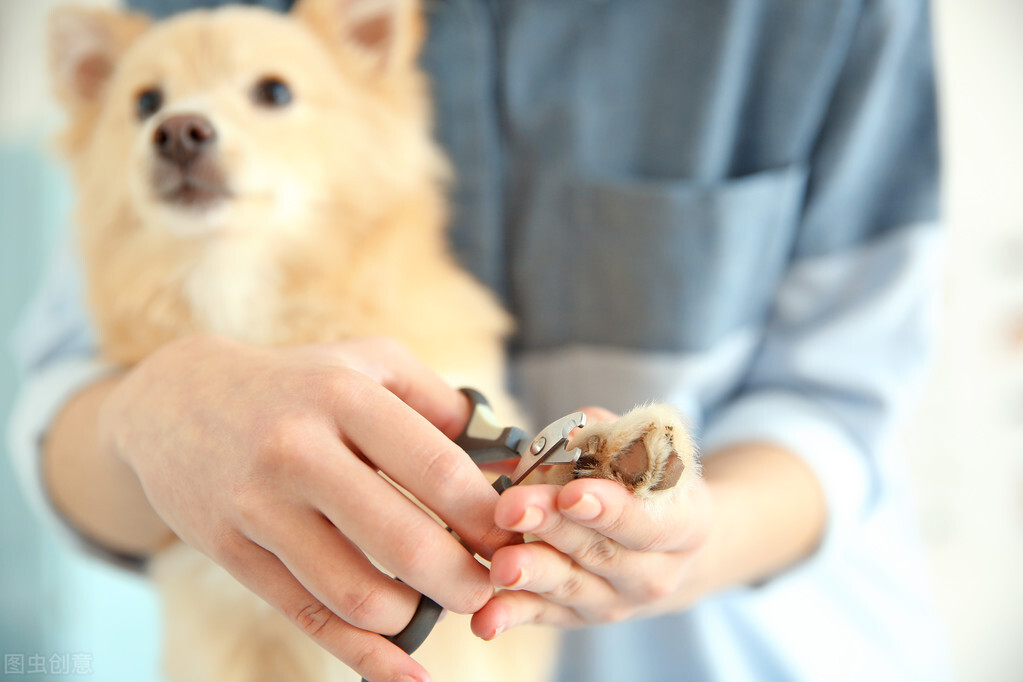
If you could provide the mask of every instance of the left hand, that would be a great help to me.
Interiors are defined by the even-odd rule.
[[[700,596],[707,562],[705,555],[712,517],[710,494],[702,478],[686,489],[667,493],[668,499],[642,500],[614,481],[580,478],[564,486],[538,485],[515,486],[502,494],[495,511],[495,522],[503,529],[535,535],[539,541],[501,547],[493,556],[490,575],[494,587],[504,588],[472,617],[473,633],[487,640],[516,625],[531,623],[570,627],[612,622],[684,609]]]

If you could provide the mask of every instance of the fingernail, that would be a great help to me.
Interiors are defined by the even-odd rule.
[[[494,639],[504,632],[506,629],[506,625],[501,623],[495,630],[493,634],[490,639]]]
[[[573,505],[563,510],[564,514],[575,519],[582,520],[591,520],[600,515],[602,508],[600,501],[592,494],[586,493]]]
[[[529,577],[527,573],[524,569],[520,569],[518,576],[514,580],[507,584],[503,585],[506,589],[517,589],[526,583]]]
[[[510,529],[517,532],[527,532],[535,529],[543,522],[543,513],[541,509],[532,506],[527,507],[522,517]]]

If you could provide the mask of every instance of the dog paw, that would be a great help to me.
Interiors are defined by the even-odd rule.
[[[617,481],[638,496],[649,497],[685,485],[699,475],[699,468],[691,435],[680,415],[673,407],[662,404],[652,404],[635,408],[615,421],[594,423],[579,429],[572,437],[568,447],[579,447],[582,451],[573,471],[573,478],[604,478]]]

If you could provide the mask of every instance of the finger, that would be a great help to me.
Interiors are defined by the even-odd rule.
[[[577,609],[609,603],[617,599],[617,592],[604,578],[583,569],[565,554],[542,542],[532,542],[500,549],[495,555],[491,567],[491,580],[495,586],[511,590],[525,590],[539,594],[556,603]]]
[[[420,597],[412,588],[383,574],[325,517],[314,511],[308,510],[279,516],[274,528],[267,533],[277,536],[267,541],[253,535],[253,540],[276,555],[303,586],[317,599],[345,621],[363,630],[392,635],[402,630],[412,617]]]
[[[550,601],[539,595],[529,592],[500,592],[480,610],[472,616],[470,623],[473,634],[486,640],[492,640],[503,632],[519,625],[530,624],[544,624],[566,628],[580,627],[585,624],[584,619],[572,609]]]
[[[245,539],[240,537],[235,539],[224,565],[235,578],[274,607],[327,651],[369,680],[385,680],[407,675],[415,679],[430,679],[427,671],[399,648],[379,635],[361,630],[345,622],[307,591],[281,562],[272,553]]]
[[[345,382],[345,395],[338,396],[334,413],[338,428],[362,454],[451,526],[477,552],[488,558],[499,547],[514,541],[516,537],[493,524],[493,512],[498,496],[468,455],[412,408],[375,382],[366,379]]]
[[[489,641],[507,630],[523,625],[548,625],[560,628],[578,628],[586,623],[572,608],[552,602],[533,592],[501,592],[473,615],[470,626],[476,636]]]
[[[646,500],[638,498],[616,482],[598,479],[579,479],[566,484],[559,492],[555,508],[576,523],[587,527],[629,549],[643,552],[658,551],[673,551],[686,549],[693,543],[695,535],[705,524],[700,516],[706,513],[707,505],[695,504],[695,496],[706,494],[700,481],[689,491],[673,491],[656,500]]]
[[[528,543],[521,548],[507,547],[496,552],[490,578],[499,587],[513,586],[517,589],[540,593],[557,603],[572,607],[582,614],[601,613],[600,619],[606,618],[606,613],[597,610],[621,600],[623,594],[645,602],[660,598],[674,587],[671,577],[677,573],[673,567],[674,553],[662,551],[635,551],[597,530],[583,526],[563,516],[556,506],[564,489],[556,486],[525,486],[506,491],[498,505],[496,516],[498,523],[517,531],[536,535],[544,543]],[[598,480],[618,489],[618,483]],[[554,549],[549,552],[542,549],[548,545]]]
[[[468,398],[420,361],[400,343],[388,337],[367,337],[327,346],[345,365],[355,368],[386,388],[424,417],[451,440],[460,434],[469,418],[470,406]]]
[[[316,474],[301,477],[312,482],[306,494],[311,503],[354,544],[417,591],[428,595],[449,610],[461,613],[475,612],[493,595],[487,571],[453,536],[385,479],[352,455],[317,459]],[[337,494],[339,490],[358,490],[359,495]]]
[[[622,574],[625,549],[622,545],[598,532],[564,516],[556,506],[561,487],[534,485],[509,489],[502,497],[495,512],[495,517],[499,525],[521,533],[531,533],[560,552],[569,556],[584,569],[605,576],[616,578]]]

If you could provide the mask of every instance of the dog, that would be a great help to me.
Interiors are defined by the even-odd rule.
[[[513,402],[504,394],[504,345],[513,324],[494,296],[457,264],[446,241],[448,162],[432,139],[428,81],[415,63],[426,31],[421,9],[415,0],[301,0],[288,16],[246,6],[192,11],[158,23],[138,14],[68,7],[56,12],[51,19],[51,61],[57,96],[69,115],[61,141],[77,190],[76,223],[90,311],[104,358],[129,367],[171,340],[193,333],[217,333],[254,345],[277,346],[374,336],[394,338],[452,383],[478,387],[494,399],[499,412],[514,414]],[[174,682],[347,679],[345,670],[289,622],[202,555],[180,543],[153,558],[149,569],[164,604],[166,676]],[[585,451],[577,467],[562,467],[560,482],[579,476],[609,477],[648,497],[679,489],[698,472],[691,441],[675,411],[652,405],[611,424],[589,426],[574,438]],[[422,661],[438,680],[544,680],[553,655],[554,634],[520,627],[487,644],[473,637],[465,617],[448,617],[422,648]]]

